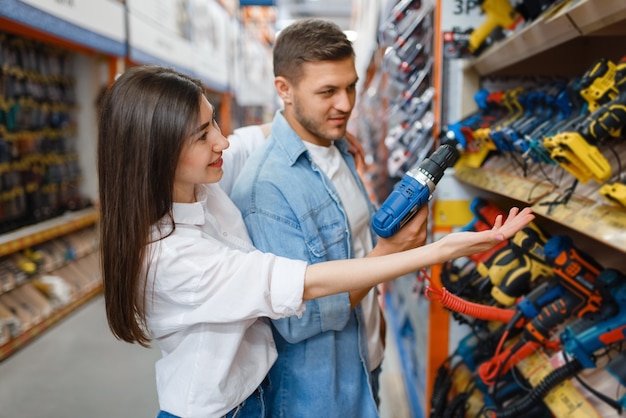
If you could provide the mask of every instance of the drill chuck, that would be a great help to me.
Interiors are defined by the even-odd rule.
[[[425,159],[416,167],[407,172],[374,216],[372,222],[372,227],[377,234],[384,238],[392,236],[416,214],[422,206],[426,204],[432,196],[436,185],[442,177],[446,168],[453,165],[457,160],[459,156],[458,150],[450,144],[443,144],[429,157]]]

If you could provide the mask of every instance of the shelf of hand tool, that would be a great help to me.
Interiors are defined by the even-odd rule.
[[[474,164],[460,164],[456,169],[456,175],[459,180],[486,191],[532,206],[534,211],[542,217],[585,235],[603,245],[619,252],[626,252],[626,208],[607,192],[608,187],[621,188],[626,160],[626,143],[621,135],[616,135],[595,145],[610,167],[610,178],[599,180],[592,177],[573,177],[553,161],[523,165],[515,155],[497,150],[478,167]],[[471,68],[484,78],[499,76],[527,76],[581,77],[598,58],[605,58],[615,63],[620,61],[623,51],[620,46],[626,38],[626,3],[619,1],[586,0],[565,2],[546,16],[541,16],[526,27],[495,44],[471,62]],[[559,37],[554,35],[564,24],[572,25],[568,37]],[[543,58],[554,57],[547,61]],[[560,63],[554,64],[553,58]],[[523,51],[519,45],[525,45]]]
[[[494,44],[473,60],[472,66],[480,76],[491,76],[500,74],[515,75],[525,75],[560,74],[574,76],[584,73],[588,61],[600,56],[617,60],[621,57],[622,51],[613,47],[626,33],[623,23],[626,19],[626,11],[621,0],[572,0],[558,2],[557,6],[526,25],[522,24],[509,36]]]
[[[93,163],[95,159],[94,104],[101,87],[112,80],[126,54],[125,9],[122,3],[103,0],[60,2],[4,0],[0,9],[0,54],[2,86],[0,96],[0,362],[100,292],[102,287],[96,250],[98,213],[92,202],[95,198]]]
[[[363,140],[367,155],[364,178],[373,200],[382,202],[391,190],[391,183],[395,182],[434,146],[433,134],[435,115],[437,108],[434,87],[435,64],[433,46],[436,40],[434,25],[436,9],[433,1],[400,0],[391,5],[391,9],[384,11],[383,21],[379,29],[379,47],[373,57],[372,73],[366,80],[366,87],[359,90],[363,97],[356,111],[363,112],[363,117],[356,118],[358,137]],[[414,417],[422,417],[427,403],[427,360],[428,329],[421,320],[428,312],[428,307],[419,296],[415,273],[398,278],[383,288],[386,317],[399,354],[410,414]]]
[[[489,198],[508,206],[531,206],[537,215],[537,223],[551,234],[565,234],[573,239],[577,248],[581,249],[606,269],[613,268],[624,272],[623,258],[626,253],[626,201],[622,199],[626,157],[626,143],[620,129],[612,129],[609,137],[593,143],[597,150],[587,149],[581,160],[593,155],[601,159],[606,175],[599,178],[582,173],[575,165],[569,149],[560,154],[549,153],[554,160],[538,158],[529,163],[512,149],[502,149],[492,143],[478,164],[470,158],[461,158],[454,171],[455,178],[467,187],[472,195]],[[519,27],[507,37],[495,43],[477,57],[471,59],[464,71],[471,77],[479,77],[483,86],[497,84],[504,79],[518,77],[522,82],[542,80],[568,80],[585,75],[600,58],[618,64],[623,55],[623,43],[626,38],[626,5],[623,1],[582,0],[557,2],[558,6],[527,25]],[[553,415],[559,418],[569,417],[614,416],[615,411],[589,393],[572,379],[575,389],[568,388],[573,385],[568,381],[543,398]],[[539,350],[519,363],[517,369],[534,385],[563,362]],[[601,392],[615,391],[616,382],[599,363],[596,369],[583,371],[585,380],[595,383]],[[619,97],[619,89],[615,87],[612,98]],[[479,410],[474,406],[470,412],[474,417]]]

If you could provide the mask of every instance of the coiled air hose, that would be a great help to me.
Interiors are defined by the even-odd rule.
[[[574,376],[583,370],[583,366],[576,358],[557,369],[556,369],[546,376],[532,391],[527,394],[519,401],[512,405],[508,405],[503,410],[491,408],[487,408],[487,417],[491,411],[491,418],[518,418],[531,409],[538,403],[558,384]]]

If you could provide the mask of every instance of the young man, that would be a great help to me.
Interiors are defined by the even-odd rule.
[[[260,250],[313,263],[371,255],[375,237],[370,225],[374,209],[358,176],[345,137],[347,124],[355,102],[357,77],[352,44],[337,25],[320,19],[300,20],[284,29],[276,40],[273,52],[275,87],[285,109],[276,113],[268,140],[247,162],[236,183],[231,197],[241,211],[254,244]],[[270,386],[266,392],[270,417],[377,417],[377,384],[383,353],[382,316],[374,289],[363,290],[308,301],[303,316],[273,321],[273,330],[279,356],[269,375]],[[423,244],[426,236],[426,209],[418,215],[424,219],[414,231],[403,231],[389,240],[405,240],[407,248]]]

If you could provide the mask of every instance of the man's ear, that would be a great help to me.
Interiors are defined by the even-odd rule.
[[[275,77],[274,82],[275,88],[277,93],[286,106],[292,102],[291,96],[291,92],[292,88],[291,85],[287,79],[281,76],[277,76],[279,77]]]

